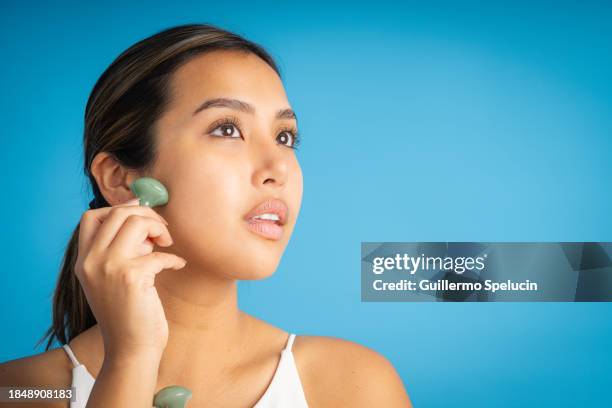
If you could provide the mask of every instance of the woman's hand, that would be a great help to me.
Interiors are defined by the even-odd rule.
[[[183,258],[169,253],[153,252],[154,244],[165,247],[172,245],[172,239],[167,228],[167,222],[150,207],[137,205],[138,199],[121,205],[89,210],[84,213],[80,221],[78,252],[75,268],[75,273],[81,284],[88,302],[100,327],[106,352],[114,356],[145,352],[162,353],[167,343],[168,335],[168,325],[161,302],[154,284],[156,274],[167,268],[180,269],[187,263]]]

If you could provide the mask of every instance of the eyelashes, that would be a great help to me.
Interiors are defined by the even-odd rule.
[[[215,135],[213,136],[222,137],[235,138],[239,137],[242,138],[241,125],[239,119],[234,116],[228,116],[214,122],[210,127],[208,133]],[[301,135],[295,126],[285,126],[280,129],[276,139],[277,140],[284,135],[289,134],[290,136],[291,144],[287,144],[283,142],[279,143],[297,151],[301,141]],[[214,134],[214,131],[224,127],[229,130],[233,127],[240,132],[240,136],[231,136],[222,131],[221,134]]]

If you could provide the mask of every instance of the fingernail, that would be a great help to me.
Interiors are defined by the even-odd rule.
[[[139,198],[135,198],[130,200],[125,203],[127,205],[135,205],[139,204],[140,200]]]

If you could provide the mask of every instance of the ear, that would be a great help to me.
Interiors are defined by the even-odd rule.
[[[121,165],[117,161],[113,156],[106,152],[100,152],[94,158],[91,165],[90,170],[96,181],[98,187],[107,202],[112,206],[125,202],[136,197],[129,188],[130,184],[140,176],[136,171],[128,169]]]

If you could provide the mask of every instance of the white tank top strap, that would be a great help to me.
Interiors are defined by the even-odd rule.
[[[66,344],[62,346],[65,351],[70,359],[74,366],[75,367],[80,365],[80,364],[76,357],[71,349],[68,344]]]
[[[291,351],[294,340],[296,335],[293,333],[291,333],[289,337],[285,348],[284,351]]]

